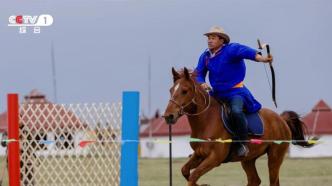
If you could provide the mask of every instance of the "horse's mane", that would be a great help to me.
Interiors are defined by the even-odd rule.
[[[196,88],[197,88],[201,91],[206,91],[199,85],[201,84],[197,82],[197,78],[198,74],[196,70],[191,69],[187,69],[190,75],[190,79],[195,83]],[[185,78],[184,68],[183,68],[178,71],[178,72],[180,76],[180,78]]]

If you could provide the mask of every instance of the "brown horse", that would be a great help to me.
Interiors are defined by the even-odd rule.
[[[170,88],[171,98],[164,114],[165,119],[168,124],[174,124],[181,115],[187,115],[191,129],[191,137],[194,138],[215,140],[213,139],[231,139],[232,137],[225,129],[221,119],[221,107],[220,103],[199,86],[195,79],[194,75],[190,73],[186,68],[180,72],[175,71],[172,67],[174,85]],[[276,144],[271,141],[274,140],[298,140],[293,144],[305,147],[313,146],[305,140],[304,123],[301,122],[298,115],[294,112],[289,111],[285,112],[280,116],[273,111],[263,107],[259,112],[264,124],[264,133],[260,140],[270,140],[271,142],[259,144],[248,144],[249,152],[248,156],[241,158],[237,157],[235,153],[231,154],[230,162],[235,162],[240,161],[243,168],[247,176],[248,186],[255,186],[260,185],[261,181],[258,175],[255,165],[255,160],[267,152],[270,183],[271,186],[279,186],[279,171],[285,155],[289,147],[289,143]],[[198,179],[209,171],[225,162],[230,150],[231,143],[203,142],[191,142],[190,144],[194,152],[188,161],[182,168],[182,173],[188,182],[188,186],[197,186]]]

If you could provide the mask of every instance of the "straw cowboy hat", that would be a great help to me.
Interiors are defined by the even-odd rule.
[[[229,43],[230,41],[230,37],[225,33],[224,29],[218,26],[214,26],[210,28],[209,32],[208,32],[203,35],[207,36],[212,35],[212,34],[217,35],[222,38],[224,39],[225,43]]]

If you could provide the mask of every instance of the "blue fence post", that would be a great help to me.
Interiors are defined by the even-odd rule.
[[[122,95],[122,138],[121,153],[120,176],[120,186],[138,186],[138,158],[139,122],[139,92],[133,91],[125,91]]]

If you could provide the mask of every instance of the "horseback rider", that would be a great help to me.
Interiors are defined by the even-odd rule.
[[[259,54],[256,50],[244,45],[237,43],[230,43],[230,38],[221,27],[215,26],[210,29],[210,31],[204,34],[207,37],[208,47],[201,55],[199,59],[198,64],[195,70],[197,74],[197,80],[204,89],[209,89],[209,85],[205,81],[206,74],[209,72],[209,81],[213,89],[210,94],[218,100],[223,101],[229,104],[233,121],[235,126],[236,139],[240,141],[237,151],[237,155],[241,157],[246,157],[249,151],[247,146],[248,136],[248,132],[247,123],[244,112],[251,113],[257,112],[261,109],[261,105],[244,85],[243,81],[244,81],[246,70],[244,59],[252,60],[257,62],[270,63],[273,61],[273,57],[269,55],[265,57]]]

